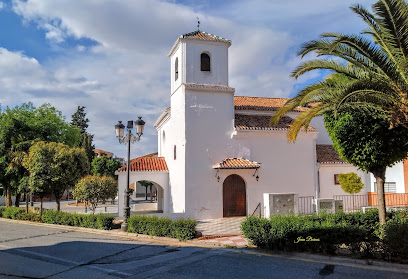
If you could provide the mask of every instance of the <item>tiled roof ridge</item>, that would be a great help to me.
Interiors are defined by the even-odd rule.
[[[333,145],[329,144],[316,144],[316,158],[318,163],[323,164],[349,164],[349,163],[342,159],[340,157],[337,151],[335,150]]]
[[[261,167],[261,163],[240,157],[236,157],[232,158],[227,158],[213,165],[214,170],[215,169],[257,169]]]
[[[134,159],[130,161],[129,166],[130,171],[168,171],[168,168],[164,157],[150,156],[148,156],[152,154],[147,154],[149,155],[142,156]],[[127,165],[123,165],[117,172],[126,171]]]
[[[201,33],[211,36],[212,36],[220,40],[221,40],[231,43],[231,40],[215,35],[198,29],[199,30],[194,31],[181,35],[182,38],[184,38],[200,34]]]

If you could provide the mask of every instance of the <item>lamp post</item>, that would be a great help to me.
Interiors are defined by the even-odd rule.
[[[143,133],[145,123],[142,119],[142,117],[138,117],[138,121],[134,121],[136,128],[136,135],[132,135],[133,124],[133,120],[127,122],[127,132],[124,137],[124,131],[125,127],[122,123],[122,121],[118,121],[118,124],[115,125],[116,136],[119,140],[119,143],[124,143],[128,145],[127,152],[127,161],[126,174],[127,178],[126,183],[126,188],[124,194],[124,220],[121,226],[121,230],[126,232],[128,227],[128,219],[130,216],[130,191],[129,187],[130,179],[130,173],[129,169],[130,161],[130,144],[136,141],[139,141]]]

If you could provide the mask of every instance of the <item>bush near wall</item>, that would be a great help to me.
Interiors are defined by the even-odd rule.
[[[257,246],[263,248],[280,251],[310,251],[330,254],[334,254],[338,251],[340,247],[346,247],[353,254],[363,257],[391,257],[408,258],[408,240],[401,237],[408,234],[408,210],[388,213],[388,218],[390,219],[384,227],[380,228],[378,220],[378,210],[371,210],[366,213],[346,213],[314,215],[288,216],[274,216],[270,219],[254,217],[247,217],[242,224],[241,227],[243,234]]]
[[[174,221],[169,218],[159,218],[155,216],[136,215],[129,218],[128,221],[129,225],[128,232],[135,233],[145,234],[155,236],[163,236],[167,237],[176,238],[180,240],[186,240],[191,239],[195,237],[196,229],[196,221],[189,219],[181,219]]]
[[[108,230],[112,229],[113,221],[115,217],[111,215],[96,214],[96,215],[89,214],[89,215],[80,214],[63,212],[54,210],[47,210],[43,212],[42,219],[43,223],[64,225],[80,227],[99,229]]]
[[[98,215],[88,215],[67,213],[65,212],[53,210],[44,210],[42,217],[37,213],[33,212],[26,213],[23,208],[15,207],[0,207],[0,217],[12,219],[17,220],[25,220],[37,222],[41,222],[51,224],[55,224],[73,226],[91,228],[99,229],[108,230],[112,229],[113,225],[114,216],[110,215],[96,214]]]

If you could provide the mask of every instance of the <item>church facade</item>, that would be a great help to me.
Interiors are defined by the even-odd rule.
[[[216,218],[251,215],[258,207],[263,212],[263,193],[297,193],[300,197],[321,198],[331,198],[335,195],[346,195],[336,183],[336,174],[354,171],[361,176],[365,186],[361,194],[366,194],[374,190],[374,180],[372,176],[362,172],[338,158],[325,129],[322,118],[313,119],[307,131],[301,130],[295,143],[287,143],[286,134],[290,124],[297,115],[307,108],[297,108],[286,115],[274,126],[269,126],[270,119],[274,112],[289,99],[235,96],[235,89],[230,86],[228,78],[228,50],[231,45],[229,40],[200,31],[196,31],[179,37],[171,49],[169,55],[171,68],[170,107],[166,109],[154,124],[158,134],[158,154],[141,157],[130,161],[130,184],[144,179],[152,181],[157,189],[158,209],[171,214],[176,213],[191,218]],[[387,172],[387,178],[395,181],[395,192],[406,193],[404,178],[404,167],[401,162]],[[118,171],[119,179],[119,213],[123,212],[123,193],[126,186],[125,166]]]

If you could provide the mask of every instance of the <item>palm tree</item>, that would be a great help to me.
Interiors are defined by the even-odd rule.
[[[380,0],[372,5],[373,14],[358,4],[351,7],[352,11],[362,18],[368,28],[362,31],[361,35],[350,35],[334,33],[328,33],[322,34],[320,39],[308,42],[303,45],[298,53],[302,58],[311,53],[317,54],[318,58],[301,64],[292,72],[292,77],[296,78],[311,71],[323,69],[338,74],[309,86],[300,91],[297,96],[287,102],[274,116],[271,120],[271,124],[277,123],[278,119],[297,106],[309,107],[310,109],[300,114],[294,121],[288,133],[288,141],[295,141],[298,131],[303,127],[307,127],[313,117],[344,111],[352,112],[356,110],[363,111],[377,111],[389,119],[391,129],[398,126],[408,127],[408,3],[403,0]],[[384,199],[384,187],[385,172],[375,174],[377,181],[383,180],[377,184],[380,214],[380,221],[385,223],[385,203],[379,199]],[[368,39],[367,35],[372,37],[372,40]]]

